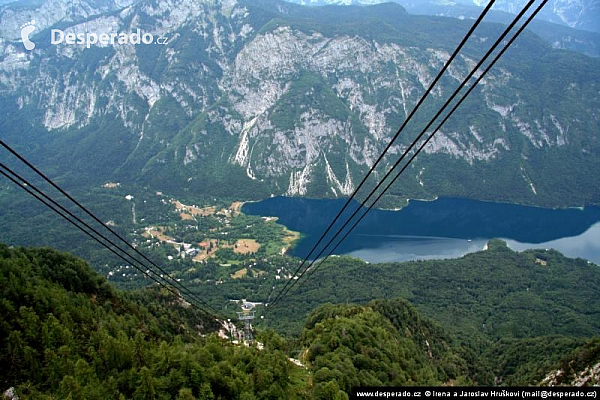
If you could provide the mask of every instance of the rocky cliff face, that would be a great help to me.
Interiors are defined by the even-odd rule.
[[[62,172],[78,166],[80,173],[98,180],[113,176],[206,192],[212,182],[237,183],[226,191],[234,196],[241,185],[251,185],[256,196],[272,193],[293,195],[338,196],[350,194],[435,76],[471,22],[409,15],[400,7],[389,4],[360,9],[341,8],[324,12],[279,2],[155,0],[131,4],[114,2],[99,9],[86,2],[75,2],[68,17],[60,6],[49,2],[37,9],[35,18],[41,22],[35,50],[27,52],[7,27],[22,24],[21,17],[2,9],[3,38],[0,42],[0,103],[6,136],[24,147],[38,141],[37,157]],[[529,34],[485,80],[460,113],[434,138],[395,193],[404,196],[464,195],[488,199],[500,188],[510,188],[505,199],[549,205],[556,179],[544,174],[569,154],[578,154],[578,165],[591,166],[597,161],[600,112],[597,61],[552,51]],[[499,33],[499,26],[485,25],[452,67],[425,107],[391,151],[378,175],[395,160],[433,113],[470,70],[483,48]],[[59,18],[65,34],[144,32],[167,39],[167,44],[133,45],[49,45],[49,29]],[[599,202],[597,189],[566,197],[566,202]],[[80,161],[94,151],[105,167],[93,169]],[[577,185],[588,178],[576,176]],[[503,184],[493,177],[500,173]]]
[[[597,386],[600,381],[600,363],[597,364],[588,366],[581,371],[573,373],[571,376],[565,376],[565,372],[562,370],[553,371],[546,376],[539,385],[546,386],[562,386],[560,385],[569,386]]]
[[[109,1],[95,0],[70,1],[62,0],[51,0],[42,2],[23,5],[17,2],[0,7],[0,37],[5,39],[20,40],[20,26],[26,22],[32,20],[36,21],[36,29],[42,30],[61,22],[74,23],[82,21],[100,14],[112,12],[123,8],[129,6],[134,3],[134,0],[107,0]]]
[[[556,369],[550,370],[539,383],[542,386],[574,386],[583,387],[598,386],[600,382],[600,341],[596,338],[589,341],[586,345],[581,347],[569,355],[563,358]]]
[[[574,28],[596,31],[600,32],[600,2],[597,0],[551,0],[545,8],[545,19],[555,22],[559,22]],[[517,10],[524,5],[527,1],[515,0],[502,0],[495,5],[496,9],[513,13],[517,13]]]

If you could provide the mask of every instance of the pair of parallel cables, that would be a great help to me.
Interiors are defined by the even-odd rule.
[[[218,311],[200,297],[192,293],[190,289],[174,278],[162,268],[132,245],[121,235],[102,221],[87,208],[75,199],[5,142],[0,139],[0,145],[48,183],[90,217],[113,235],[111,239],[60,204],[49,195],[38,188],[6,165],[0,162],[0,174],[22,189],[62,217],[122,260],[131,265],[148,278],[167,290],[181,300],[185,301],[193,307],[218,320],[227,320]],[[137,256],[131,255],[132,250]]]
[[[495,50],[505,39],[517,23],[534,4],[535,0],[530,0],[520,12],[506,28],[482,58],[462,82],[421,132],[369,194],[363,202],[358,204],[357,208],[341,227],[299,275],[298,274],[324,240],[327,235],[338,221],[353,199],[388,151],[429,94],[437,84],[439,80],[491,8],[495,0],[491,0],[448,60],[418,102],[389,143],[349,198],[290,278],[272,302],[268,304],[266,313],[275,308],[297,284],[296,291],[308,280],[349,235],[429,142],[478,84],[533,19],[546,4],[548,0],[543,0],[516,32],[501,49],[489,64],[479,75],[474,82],[437,126],[429,136],[418,148],[403,167],[391,180],[362,214],[323,258],[320,258],[350,223],[368,201],[383,185],[387,179],[417,144],[426,132],[442,114]],[[307,279],[301,280],[308,271]],[[319,263],[312,268],[315,263]]]

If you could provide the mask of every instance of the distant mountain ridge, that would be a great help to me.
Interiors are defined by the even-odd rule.
[[[549,22],[554,20],[543,19],[541,15],[533,20],[528,29],[535,33],[544,39],[555,48],[566,49],[576,51],[594,57],[600,57],[600,29],[584,30],[572,28],[560,22]],[[452,17],[461,19],[470,18],[476,18],[481,12],[483,8],[466,2],[462,3],[449,5],[443,2],[410,2],[404,1],[403,4],[411,13],[416,14],[444,16]],[[515,15],[509,12],[492,9],[487,16],[485,21],[507,24],[511,22]]]
[[[600,57],[600,26],[598,26],[600,19],[600,13],[597,5],[591,4],[586,10],[582,10],[579,14],[591,15],[591,17],[580,16],[583,20],[592,19],[583,27],[570,25],[559,18],[549,10],[549,4],[530,25],[529,29],[543,38],[554,47],[576,51],[589,56]],[[402,5],[412,14],[446,16],[462,19],[477,18],[484,8],[475,2],[466,0],[457,2],[451,1],[427,1],[395,0],[393,1]],[[515,7],[503,7],[504,3],[498,2],[486,17],[486,21],[509,24],[515,16]],[[387,2],[382,0],[372,0],[372,2],[357,0],[348,1],[304,0],[286,0],[294,3],[313,6],[340,5],[368,5]]]
[[[572,28],[580,29],[597,32],[600,32],[600,0],[551,0],[540,14],[540,18],[552,22],[564,24]],[[432,7],[445,7],[449,9],[457,5],[466,5],[482,7],[486,5],[488,1],[476,0],[458,0],[454,1],[432,0],[428,1],[414,0],[391,0],[400,3],[408,9]],[[333,5],[369,5],[383,3],[390,1],[390,0],[286,0],[298,4],[314,6]],[[526,0],[499,0],[494,4],[493,9],[508,12],[516,15],[527,2]]]

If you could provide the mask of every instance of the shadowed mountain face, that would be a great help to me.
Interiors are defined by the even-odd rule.
[[[338,7],[312,8],[274,1],[170,1],[112,2],[93,8],[90,3],[76,1],[62,20],[50,1],[18,13],[8,5],[1,9],[2,26],[18,26],[0,42],[0,105],[2,138],[22,151],[53,175],[80,187],[111,179],[144,184],[157,189],[201,195],[259,198],[274,194],[309,196],[348,196],[417,102],[473,21],[427,16],[412,16],[396,3],[364,7]],[[554,50],[533,34],[525,33],[436,136],[391,192],[401,197],[459,196],[546,205],[588,204],[600,202],[599,151],[600,61],[573,53]],[[484,24],[478,31],[384,161],[379,177],[397,158],[503,29],[500,25]],[[74,34],[149,33],[167,43],[86,45],[50,44],[51,28]],[[34,18],[36,29],[29,36],[36,48],[28,52],[18,40],[18,27]]]
[[[573,28],[596,32],[600,32],[600,0],[550,0],[540,14],[540,19],[568,26]],[[392,0],[411,10],[428,10],[427,15],[433,10],[445,10],[452,13],[452,9],[462,9],[466,6],[482,7],[486,5],[488,1],[476,0],[438,1],[406,0]],[[318,6],[327,5],[370,5],[388,2],[385,0],[287,0],[297,4]],[[522,0],[497,0],[493,6],[494,10],[517,14],[528,1]]]
[[[529,28],[555,48],[576,51],[592,57],[600,57],[600,2],[596,0],[587,2],[581,1],[565,1],[549,1],[529,27]],[[412,14],[454,17],[462,20],[467,19],[475,19],[482,12],[485,2],[466,0],[458,1],[394,0],[404,7]],[[526,3],[525,1],[496,1],[492,9],[488,14],[486,21],[509,24],[515,16]],[[371,5],[387,2],[382,0],[350,0],[346,1],[326,0],[286,0],[293,3],[315,6],[351,4],[356,5]]]
[[[586,55],[596,57],[600,57],[600,12],[597,4],[590,3],[585,9],[581,9],[573,17],[582,23],[578,24],[570,24],[562,20],[552,10],[550,1],[530,25],[529,29],[544,39],[555,48],[566,49],[579,52]],[[474,19],[482,12],[482,7],[467,1],[460,3],[428,1],[420,1],[400,0],[399,2],[412,14],[434,15],[452,17],[463,19]],[[510,8],[503,7],[503,3],[497,2],[488,16],[487,21],[508,24],[514,17],[516,8]],[[519,5],[519,7],[525,6],[525,2]],[[577,2],[571,2],[574,7]]]

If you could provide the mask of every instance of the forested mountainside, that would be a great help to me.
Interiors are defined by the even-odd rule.
[[[598,382],[600,347],[598,339],[589,339],[590,332],[573,321],[571,334],[495,340],[483,346],[481,341],[460,338],[401,299],[374,300],[362,305],[322,305],[309,314],[298,338],[285,338],[269,330],[257,329],[255,343],[249,347],[235,343],[214,333],[223,327],[214,318],[196,311],[167,292],[154,287],[126,293],[116,290],[81,260],[48,248],[36,249],[11,248],[0,244],[0,389],[27,398],[117,399],[121,398],[236,399],[271,398],[346,398],[352,387],[364,385],[579,384],[590,385]],[[561,312],[551,303],[547,308]]]
[[[340,302],[361,303],[380,298],[402,297],[408,300],[421,311],[461,337],[470,340],[495,340],[503,338],[524,338],[548,335],[583,336],[597,336],[600,332],[600,271],[598,266],[585,260],[567,258],[555,250],[531,250],[516,252],[509,249],[504,241],[494,240],[488,243],[486,250],[447,260],[423,260],[399,263],[370,264],[350,257],[332,257],[302,286],[288,299],[294,304],[293,312],[283,305],[270,311],[280,316],[274,320],[286,321],[289,334],[296,331],[303,321],[293,319],[294,315],[304,315],[323,302]],[[282,323],[278,329],[287,329]]]
[[[25,397],[46,398],[52,396],[77,399],[138,398],[242,398],[327,398],[331,390],[350,392],[350,384],[440,384],[445,380],[467,372],[462,366],[453,366],[454,360],[447,360],[441,368],[437,366],[437,358],[450,357],[452,350],[440,330],[434,331],[425,323],[422,327],[417,313],[408,304],[398,303],[397,312],[407,313],[413,319],[402,322],[416,333],[425,330],[435,347],[436,361],[428,359],[422,338],[412,339],[410,333],[398,330],[373,308],[350,309],[325,307],[310,318],[301,344],[307,347],[303,357],[308,366],[299,368],[283,354],[291,349],[284,339],[271,332],[257,334],[261,347],[236,345],[211,333],[222,327],[206,315],[196,313],[169,294],[153,288],[126,294],[114,289],[79,259],[48,249],[12,249],[2,246],[0,250],[0,289],[2,293],[1,357],[3,390],[10,386]],[[341,371],[333,371],[331,377],[326,374],[329,357],[322,344],[331,345],[333,331],[323,338],[321,327],[333,313],[348,317],[335,323],[338,327],[348,323],[351,328],[339,338],[340,346],[333,356],[338,356],[352,336],[352,352],[363,353],[362,359],[348,360],[360,369],[338,381]],[[309,385],[309,370],[316,373],[314,382]],[[379,359],[373,355],[385,349],[386,357]],[[371,336],[373,329],[382,333]],[[374,321],[382,327],[371,326]]]
[[[213,333],[222,327],[214,319],[184,304],[167,291],[154,288],[128,293],[116,290],[82,261],[66,254],[47,249],[10,249],[3,245],[0,249],[0,315],[0,383],[2,392],[13,386],[22,398],[118,399],[123,398],[147,399],[170,398],[186,399],[281,398],[304,398],[307,391],[305,371],[290,364],[280,348],[280,339],[261,338],[265,345],[263,350],[233,345]]]
[[[349,195],[400,125],[473,21],[451,18],[409,15],[399,4],[316,8],[275,1],[145,1],[117,3],[108,8],[83,7],[86,3],[78,0],[59,24],[51,14],[39,19],[40,27],[30,38],[37,43],[33,52],[26,51],[22,44],[7,37],[0,42],[0,105],[2,137],[54,177],[78,187],[113,181],[136,183],[175,194],[259,199],[275,194],[324,197]],[[599,204],[599,150],[600,60],[553,48],[534,34],[526,33],[428,146],[390,193],[401,198],[430,198],[441,195],[555,206]],[[503,28],[498,24],[483,24],[423,109],[385,159],[378,176],[391,165],[455,86]],[[49,45],[51,27],[78,34],[94,28],[100,32],[146,32],[169,39],[167,44],[90,46]],[[18,17],[4,6],[3,23]]]

